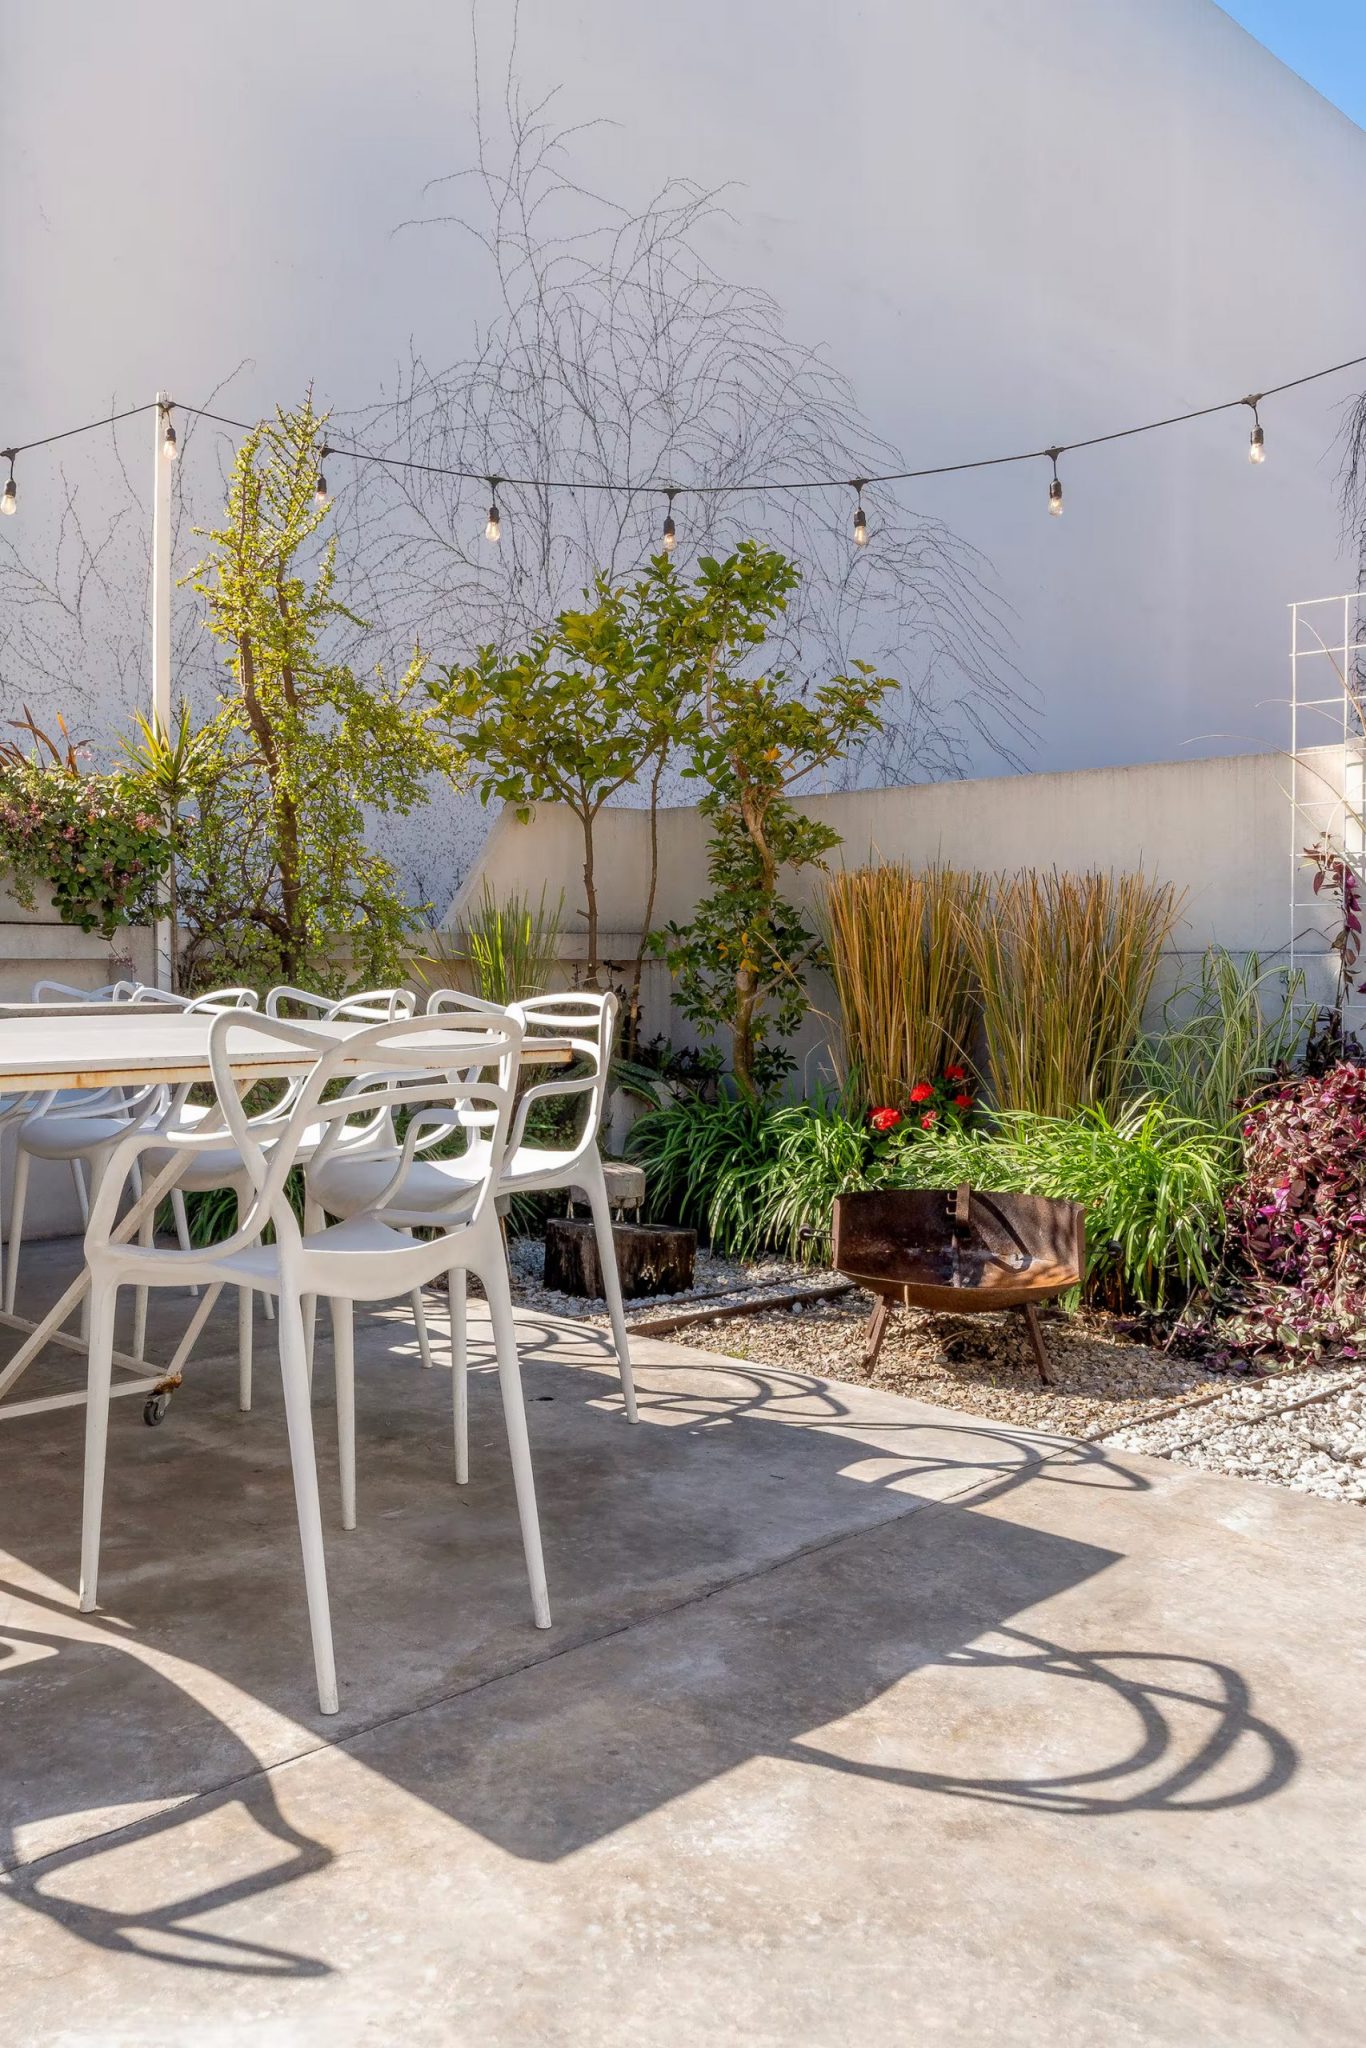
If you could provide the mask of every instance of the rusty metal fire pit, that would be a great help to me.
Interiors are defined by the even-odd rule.
[[[870,1373],[879,1355],[892,1304],[963,1314],[1020,1307],[1025,1317],[1042,1383],[1054,1382],[1037,1315],[1037,1305],[1079,1284],[1085,1270],[1085,1211],[1077,1203],[1017,1193],[983,1193],[963,1185],[952,1191],[889,1190],[844,1194],[834,1200],[832,1264],[840,1273],[878,1297],[868,1326],[862,1368]]]

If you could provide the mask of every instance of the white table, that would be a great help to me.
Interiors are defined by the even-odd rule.
[[[209,1038],[214,1019],[210,1014],[155,1010],[137,1005],[89,1004],[73,1014],[69,1006],[58,1005],[0,1018],[0,1095],[158,1083],[173,1086],[210,1082]],[[49,1342],[84,1354],[85,1340],[61,1328],[88,1293],[89,1275],[84,1269],[39,1323],[0,1311],[0,1327],[23,1332],[23,1342],[0,1372],[0,1398],[9,1392]],[[293,1078],[313,1067],[317,1053],[286,1038],[273,1040],[254,1028],[228,1040],[227,1057],[243,1091],[261,1080]],[[115,1395],[150,1394],[175,1381],[204,1320],[207,1296],[185,1333],[168,1368],[149,1377],[147,1361],[116,1350],[113,1362],[135,1379],[114,1385]],[[153,1177],[115,1230],[117,1241],[127,1241],[173,1183],[183,1164],[176,1158]],[[574,1057],[569,1040],[548,1036],[525,1041],[522,1058],[527,1065],[565,1065]],[[453,1051],[477,1053],[483,1043],[478,1034],[433,1027],[429,1041],[444,1067]],[[83,1390],[0,1405],[0,1420],[85,1402]],[[373,1023],[308,1021],[303,1022],[309,1033],[341,1042],[374,1028]],[[420,1050],[428,1043],[427,1034],[413,1034],[405,1043]]]

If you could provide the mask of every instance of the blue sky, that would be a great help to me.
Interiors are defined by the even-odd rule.
[[[1226,11],[1278,57],[1366,129],[1366,8],[1361,0],[1220,0]]]

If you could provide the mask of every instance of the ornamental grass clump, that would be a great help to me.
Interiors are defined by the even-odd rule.
[[[1248,1112],[1243,1125],[1244,1172],[1228,1197],[1229,1249],[1250,1267],[1258,1294],[1241,1334],[1255,1348],[1274,1348],[1301,1359],[1335,1349],[1352,1358],[1366,1350],[1366,1067],[1344,1062],[1323,1075],[1287,1083]]]
[[[904,1103],[917,1085],[969,1059],[974,1015],[972,968],[965,935],[982,913],[988,883],[982,875],[936,866],[919,871],[889,862],[834,873],[823,887],[819,919],[838,1002],[843,1067],[852,1089],[868,1107]]]
[[[1093,1105],[1116,1114],[1124,1098],[1126,1069],[1137,1043],[1160,954],[1181,907],[1175,889],[1139,874],[1030,872],[999,878],[987,913],[963,923],[964,938],[976,974],[994,1103],[1000,1109],[1060,1117]]]

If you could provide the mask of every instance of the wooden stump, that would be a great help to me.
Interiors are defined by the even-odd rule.
[[[674,1227],[619,1224],[613,1224],[613,1236],[622,1293],[625,1299],[685,1292],[693,1286],[697,1234],[694,1230]],[[575,1297],[603,1299],[602,1278],[591,1220],[574,1218],[550,1218],[545,1226],[545,1286]]]

